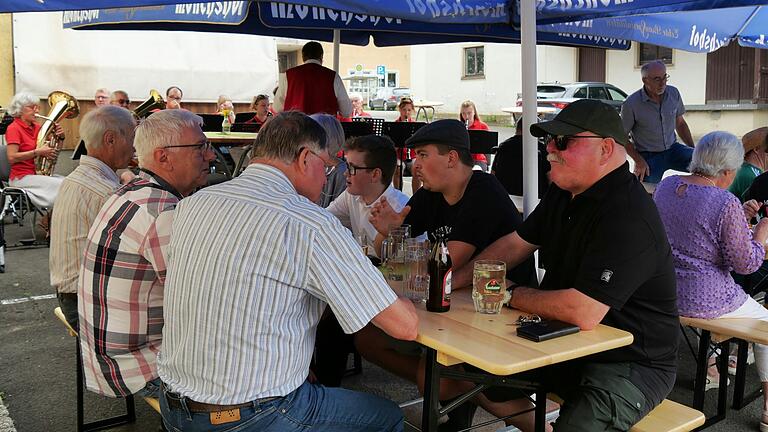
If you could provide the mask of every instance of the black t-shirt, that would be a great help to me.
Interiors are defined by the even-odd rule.
[[[630,379],[648,397],[657,402],[665,398],[674,383],[679,325],[676,298],[676,281],[670,246],[663,226],[654,203],[641,184],[624,164],[572,199],[571,194],[553,184],[542,201],[518,230],[518,234],[528,242],[540,246],[540,262],[547,271],[539,289],[553,290],[573,288],[610,307],[601,323],[633,333],[634,340],[631,345],[590,356],[584,360],[598,362],[631,362],[638,366]]]
[[[521,216],[502,186],[494,176],[478,171],[474,171],[462,197],[455,205],[449,205],[441,193],[428,191],[424,188],[419,189],[407,203],[412,208],[403,223],[411,225],[412,236],[418,236],[425,232],[434,240],[434,234],[439,227],[450,227],[451,231],[448,240],[465,242],[476,247],[473,257],[478,254],[497,239],[516,230],[522,222]],[[533,261],[531,259],[508,271],[506,276],[516,283],[529,286],[536,286],[536,281]]]
[[[510,195],[523,196],[523,149],[522,136],[516,135],[501,143],[498,148],[491,168],[495,175]],[[546,159],[546,150],[539,144],[537,153],[538,165],[538,182],[539,198],[543,197],[549,185],[546,174],[550,169],[550,165]]]
[[[768,201],[768,172],[761,174],[754,179],[751,185],[744,194],[744,201],[754,199],[760,203],[762,208],[762,204]],[[761,217],[766,217],[768,215],[764,214],[760,214]],[[765,209],[761,208],[762,212],[765,213]]]

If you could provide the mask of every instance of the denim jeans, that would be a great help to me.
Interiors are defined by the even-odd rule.
[[[328,388],[305,381],[300,387],[286,396],[262,403],[254,401],[252,406],[240,408],[240,420],[218,425],[211,424],[211,414],[191,412],[182,408],[170,408],[167,400],[172,398],[182,402],[186,399],[168,391],[161,392],[160,404],[164,424],[168,431],[236,431],[240,432],[263,431],[289,432],[294,431],[403,431],[404,426],[402,412],[394,402],[369,394],[338,388]]]
[[[664,172],[668,169],[687,172],[693,153],[693,148],[676,142],[671,145],[671,147],[664,151],[660,152],[639,152],[649,166],[650,175],[645,177],[644,181],[651,183],[658,183],[661,179]]]
[[[155,379],[146,383],[145,387],[137,392],[137,395],[141,397],[159,398],[160,397],[162,381],[159,377]]]

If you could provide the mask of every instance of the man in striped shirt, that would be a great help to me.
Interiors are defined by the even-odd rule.
[[[135,147],[141,169],[138,176],[106,200],[89,232],[79,279],[79,303],[80,337],[84,375],[88,389],[107,396],[122,397],[136,393],[147,395],[155,393],[159,387],[156,363],[156,356],[161,347],[163,323],[163,287],[166,273],[167,251],[174,209],[178,201],[206,183],[209,164],[215,156],[201,128],[202,118],[186,110],[164,110],[146,118],[136,130]]]
[[[256,157],[238,178],[203,190],[179,204],[175,216],[165,297],[165,321],[163,349],[158,359],[160,376],[165,387],[159,402],[168,430],[203,430],[222,427],[244,431],[403,431],[403,417],[396,404],[373,395],[313,384],[308,378],[317,324],[327,304],[346,333],[354,333],[370,322],[395,338],[410,340],[416,337],[417,317],[412,303],[396,296],[337,218],[316,204],[328,174],[334,169],[321,126],[300,112],[283,112],[262,127],[255,144]]]
[[[77,300],[78,278],[88,232],[102,206],[110,195],[114,193],[120,185],[119,179],[115,171],[127,166],[134,153],[133,144],[136,123],[132,115],[128,110],[115,106],[104,106],[89,112],[83,117],[79,130],[89,155],[81,157],[79,166],[64,179],[55,202],[57,216],[51,220],[51,235],[49,260],[51,285],[56,291],[61,309],[72,328],[78,329],[78,313]]]

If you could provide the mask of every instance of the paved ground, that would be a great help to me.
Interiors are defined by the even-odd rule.
[[[48,248],[11,250],[6,253],[6,274],[0,274],[0,395],[18,432],[59,431],[74,431],[76,418],[74,353],[74,339],[69,337],[52,312],[58,303],[52,297],[48,277]],[[362,375],[347,378],[343,383],[345,387],[377,394],[399,402],[410,400],[418,396],[415,387],[366,362]],[[735,431],[758,430],[759,416],[762,410],[759,401],[740,411],[729,410],[727,420],[709,429],[713,431]],[[685,404],[690,404],[694,367],[691,354],[683,343],[679,355],[680,370],[677,384],[670,398]],[[122,402],[88,394],[86,398],[86,418],[92,420],[119,414]],[[159,416],[139,400],[136,405],[137,419],[135,424],[114,430],[125,431],[155,431],[159,423]],[[7,225],[7,240],[12,244],[27,234],[28,226],[21,228]],[[421,410],[420,404],[405,409],[406,417],[417,423]],[[74,165],[63,155],[57,167],[57,172],[68,173]],[[715,408],[715,391],[709,391],[705,412],[712,413]],[[3,415],[3,409],[0,401],[0,432],[12,431]],[[756,387],[757,381],[753,367],[749,369],[748,383]],[[486,413],[479,413],[475,419],[476,424],[490,418]],[[481,430],[494,431],[502,425],[497,423]],[[502,131],[508,137],[509,131]]]

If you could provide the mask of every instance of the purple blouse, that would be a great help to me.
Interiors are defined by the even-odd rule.
[[[679,176],[670,176],[657,185],[654,197],[661,219],[665,227],[672,250],[676,273],[679,313],[683,316],[711,319],[736,310],[746,301],[747,295],[730,275],[731,270],[741,274],[749,274],[759,269],[765,254],[763,246],[758,242],[752,240],[752,235],[739,200],[728,191],[712,186],[704,186],[688,183]]]

